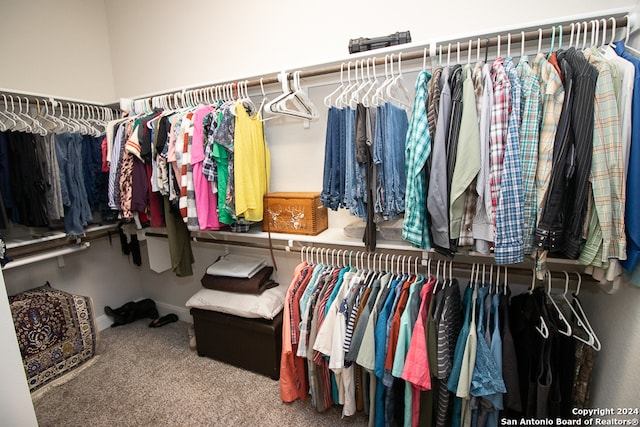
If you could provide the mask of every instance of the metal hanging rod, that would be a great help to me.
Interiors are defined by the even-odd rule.
[[[0,100],[3,94],[7,98],[12,97],[17,100],[19,98],[29,100],[30,104],[35,106],[38,102],[42,104],[46,102],[50,104],[53,102],[57,103],[56,108],[70,109],[69,105],[82,106],[101,109],[105,108],[113,110],[118,110],[120,105],[116,103],[104,104],[82,100],[67,98],[43,94],[37,94],[29,92],[24,92],[8,89],[0,88]]]
[[[618,16],[585,18],[578,22],[541,27],[534,30],[521,31],[513,30],[490,36],[478,36],[465,38],[466,41],[456,39],[436,42],[434,46],[427,45],[419,50],[402,51],[375,57],[375,51],[368,51],[372,56],[364,57],[359,57],[350,61],[347,59],[341,64],[330,65],[299,71],[299,78],[308,78],[344,72],[346,62],[357,63],[370,61],[369,66],[383,65],[390,59],[395,62],[399,58],[403,61],[431,58],[438,48],[455,46],[455,53],[479,49],[486,49],[509,43],[521,43],[524,37],[525,42],[530,42],[547,39],[560,34],[566,39],[575,33],[579,34],[581,39],[586,36],[586,32],[593,33],[591,22],[606,23],[603,27],[598,27],[601,32],[616,29],[626,28],[629,24],[628,15]],[[240,81],[244,87],[257,87],[263,85],[281,83],[277,75],[214,84],[210,84],[163,92],[154,95],[134,98],[134,101],[148,101],[166,96],[173,96],[228,85],[237,85]],[[288,79],[292,79],[294,74],[288,73]]]

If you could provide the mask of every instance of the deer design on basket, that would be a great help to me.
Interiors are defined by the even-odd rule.
[[[300,207],[287,207],[285,211],[291,214],[290,222],[293,229],[297,230],[303,227],[304,224],[302,220],[304,217],[304,209]]]
[[[269,216],[271,217],[271,223],[274,227],[280,222],[281,222],[280,218],[279,218],[282,212],[282,210],[281,209],[275,210],[268,209]]]

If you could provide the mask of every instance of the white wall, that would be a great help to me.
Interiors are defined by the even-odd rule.
[[[0,68],[0,88],[16,90],[100,103],[113,103],[116,99],[114,89],[104,0],[1,0],[0,5],[0,50],[2,57]]]
[[[311,2],[288,0],[253,2],[194,0],[183,2],[168,0],[109,0],[105,2],[109,28],[111,52],[114,69],[115,92],[118,97],[131,97],[206,82],[232,81],[267,73],[274,74],[283,69],[290,69],[348,58],[348,42],[351,38],[384,36],[399,31],[410,30],[414,41],[442,40],[458,34],[483,34],[494,29],[520,27],[528,23],[567,17],[629,5],[631,0],[590,0],[521,2],[509,0],[444,2],[405,0],[391,3],[381,0],[363,2],[330,0]]]
[[[0,417],[4,425],[19,426],[24,427],[37,426],[37,421],[30,397],[29,390],[12,319],[3,277],[0,270],[0,346],[3,350],[0,354],[0,374],[2,378],[2,386],[0,390]]]

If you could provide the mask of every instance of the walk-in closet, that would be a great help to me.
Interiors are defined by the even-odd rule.
[[[637,0],[427,3],[271,2],[76,0],[3,0],[0,4],[0,221],[2,379],[0,417],[10,425],[341,425],[376,426],[637,425],[640,417],[637,314],[640,307],[640,213],[636,207],[640,180],[640,4]],[[105,415],[118,385],[128,383],[158,400],[118,396],[121,414]],[[113,384],[101,386],[91,372],[112,377]],[[107,367],[129,364],[130,372]],[[142,354],[153,347],[163,354]]]

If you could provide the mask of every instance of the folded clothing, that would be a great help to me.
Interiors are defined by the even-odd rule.
[[[186,302],[186,307],[225,313],[247,318],[255,318],[274,319],[283,309],[285,296],[289,285],[284,283],[273,288],[267,290],[260,295],[221,291],[209,289],[201,289]]]
[[[262,258],[244,255],[234,254],[228,254],[221,257],[206,269],[206,274],[211,275],[232,277],[239,278],[251,278],[266,265],[266,261]]]
[[[273,267],[269,266],[265,266],[250,278],[240,278],[206,274],[202,277],[201,282],[204,288],[230,292],[256,294],[261,294],[264,290],[278,286],[278,284],[269,278],[273,272]]]

